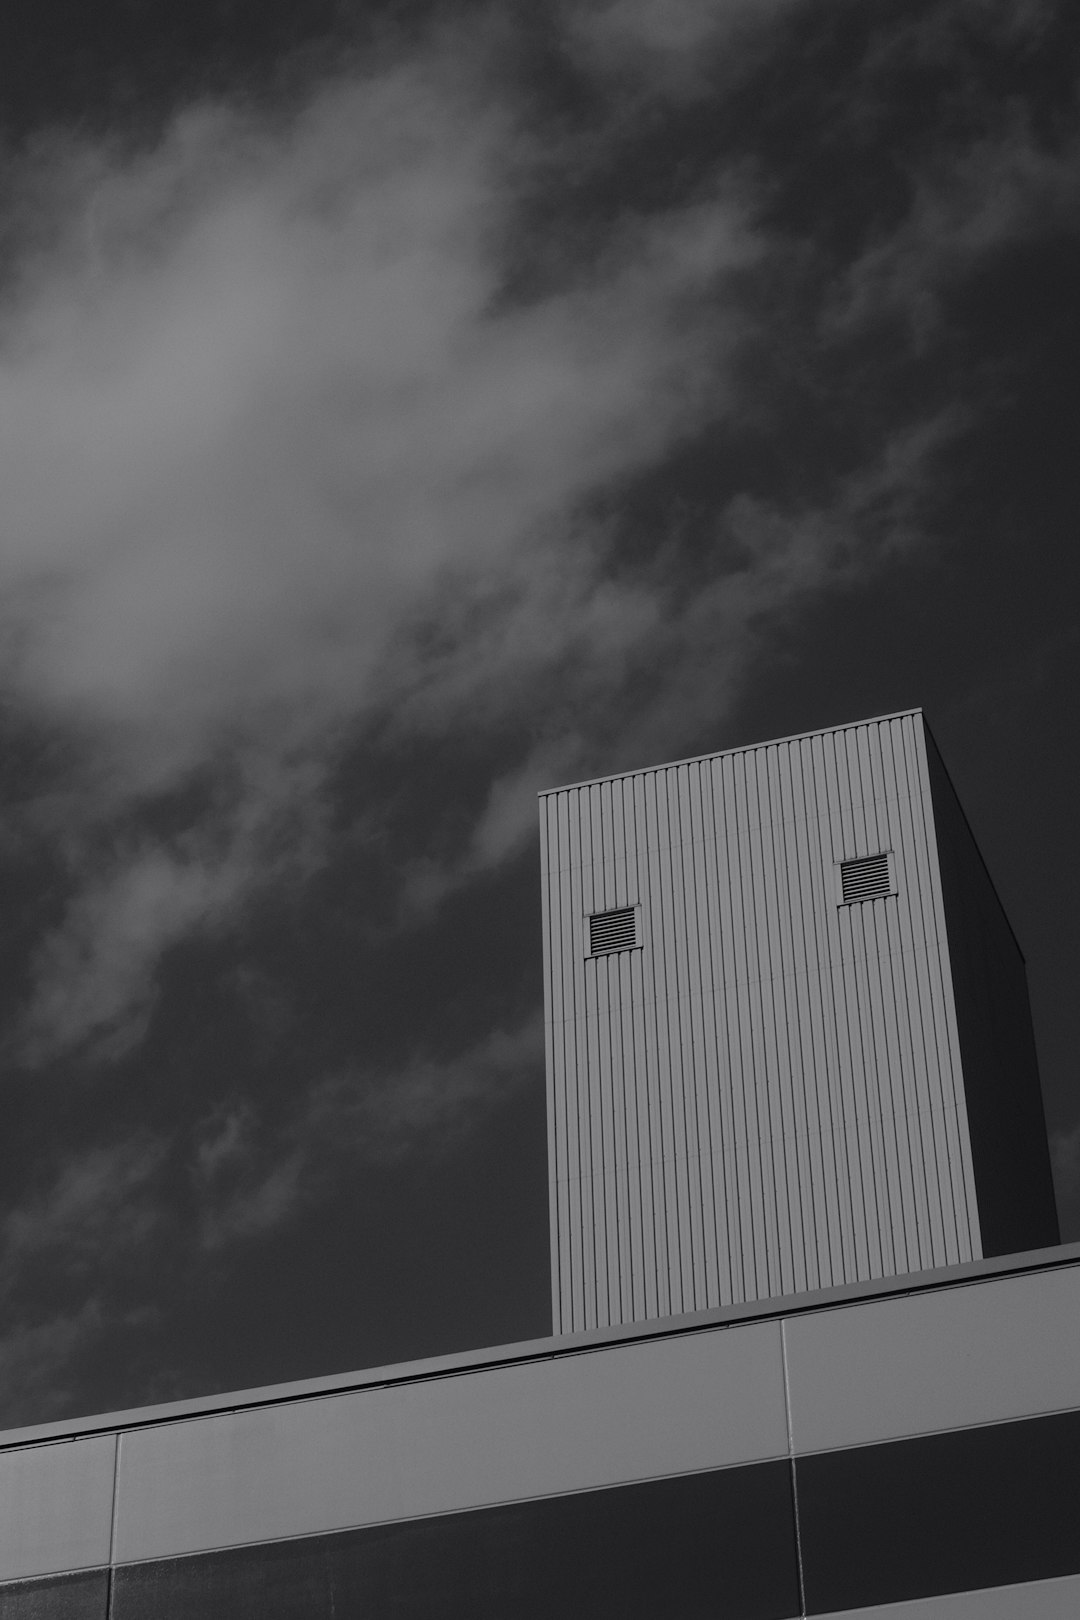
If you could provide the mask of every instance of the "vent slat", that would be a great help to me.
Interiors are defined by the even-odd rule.
[[[589,934],[590,954],[596,956],[634,948],[638,945],[635,908],[631,906],[593,915],[589,919]]]
[[[888,853],[880,853],[872,856],[841,862],[841,889],[842,903],[849,904],[887,896],[893,892],[890,877]]]

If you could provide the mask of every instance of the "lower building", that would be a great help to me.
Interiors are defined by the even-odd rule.
[[[918,710],[562,790],[542,797],[554,1339],[0,1435],[0,1620],[765,1620],[887,1612],[896,1620],[1074,1620],[1080,1613],[1080,1245],[1053,1248],[1058,1232],[1022,958]]]
[[[420,1620],[697,1620],[774,1620],[802,1616],[888,1614],[892,1620],[1071,1620],[1080,1613],[1080,1245],[1076,1245],[397,1367],[19,1431],[0,1437],[0,1615],[5,1620]]]

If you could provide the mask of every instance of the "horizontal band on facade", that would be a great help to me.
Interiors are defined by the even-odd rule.
[[[391,1614],[425,1620],[546,1620],[554,1614],[584,1620],[655,1620],[656,1615],[718,1615],[753,1620],[832,1614],[951,1593],[1080,1574],[1080,1410],[798,1458],[784,1459],[413,1520],[122,1565],[114,1569],[0,1587],[0,1610],[7,1620],[184,1620],[330,1620],[335,1614]]]

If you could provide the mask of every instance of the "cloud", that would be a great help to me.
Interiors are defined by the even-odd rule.
[[[709,69],[716,69],[718,56],[724,53],[726,66],[731,66],[729,52],[734,45],[744,51],[756,33],[793,8],[800,0],[598,0],[588,5],[573,4],[564,6],[564,24],[573,49],[583,62],[606,73],[633,74],[651,87],[671,93],[703,92],[709,82]]]
[[[36,1422],[45,1422],[71,1409],[75,1381],[73,1371],[82,1355],[105,1335],[106,1322],[99,1299],[89,1298],[75,1311],[57,1314],[41,1322],[25,1321],[9,1327],[0,1339],[0,1425],[25,1424],[27,1412],[34,1412]]]
[[[204,1250],[213,1251],[274,1229],[289,1218],[302,1197],[301,1178],[306,1167],[304,1148],[275,1141],[273,1134],[261,1126],[250,1103],[241,1103],[215,1111],[201,1126],[191,1170],[198,1215],[199,1243]]]
[[[584,774],[670,756],[672,739],[710,733],[734,706],[751,665],[802,608],[825,589],[851,589],[926,543],[926,509],[936,482],[937,457],[968,424],[962,409],[953,405],[886,435],[875,459],[836,483],[825,503],[781,503],[743,492],[731,498],[707,521],[707,545],[713,565],[706,577],[682,575],[661,556],[658,569],[630,586],[597,577],[568,591],[549,619],[561,655],[557,671],[537,661],[531,678],[545,681],[545,698],[558,720],[555,732],[541,728],[508,770],[496,777],[461,849],[439,860],[419,857],[406,865],[405,904],[418,915],[535,835],[537,791]],[[505,703],[507,721],[522,697],[507,681],[507,658],[480,634],[445,670],[436,663],[423,671],[420,688],[402,705],[409,724],[418,724],[409,702],[431,707],[426,719],[433,731],[449,720],[441,704],[458,701],[456,682],[466,682],[472,709]],[[528,646],[531,628],[510,619],[500,630]],[[636,692],[632,706],[625,701],[628,685]]]
[[[1001,251],[1054,230],[1075,231],[1076,209],[1080,194],[1080,144],[1074,140],[1056,151],[1037,141],[1023,116],[1014,112],[1004,120],[1005,127],[964,147],[944,153],[912,178],[913,199],[900,224],[870,244],[845,271],[827,313],[827,328],[835,333],[883,316],[898,314],[907,319],[917,344],[923,348],[942,323],[942,296],[962,278],[994,261]]]
[[[198,1243],[205,1252],[220,1251],[276,1230],[328,1196],[343,1176],[354,1177],[365,1165],[384,1164],[418,1153],[445,1153],[487,1113],[521,1085],[535,1081],[543,1066],[543,1033],[539,1015],[533,1012],[518,1025],[494,1030],[455,1054],[437,1056],[419,1049],[394,1066],[377,1068],[360,1064],[339,1070],[302,1090],[285,1118],[272,1120],[247,1099],[216,1108],[200,1125],[189,1170],[197,1213]]]
[[[82,1359],[117,1329],[126,1330],[148,1320],[152,1312],[122,1303],[123,1281],[129,1269],[141,1265],[160,1240],[162,1221],[159,1180],[166,1156],[165,1144],[146,1133],[61,1158],[44,1185],[0,1219],[0,1308],[5,1326],[0,1341],[0,1421],[23,1421],[30,1410],[41,1422],[70,1409],[75,1395],[74,1370]],[[77,1298],[78,1304],[57,1303]]]
[[[107,1061],[132,1050],[153,1015],[162,956],[182,940],[231,928],[259,889],[299,883],[334,855],[336,766],[354,760],[352,819],[380,837],[389,799],[368,788],[363,749],[408,752],[489,740],[490,780],[449,855],[436,837],[400,852],[405,916],[422,915],[456,886],[512,855],[531,830],[536,787],[647,754],[705,715],[715,730],[768,631],[806,598],[887,561],[907,538],[933,452],[895,457],[937,430],[940,412],[886,428],[866,453],[861,497],[858,477],[799,502],[740,488],[737,464],[726,470],[697,571],[687,571],[664,516],[647,545],[634,529],[635,492],[676,453],[712,442],[718,465],[742,407],[743,347],[768,348],[769,312],[746,289],[786,248],[766,233],[744,158],[637,210],[619,203],[574,238],[568,214],[536,284],[520,273],[536,235],[536,199],[580,178],[582,143],[546,132],[501,54],[500,30],[469,25],[320,85],[286,114],[207,104],[181,115],[152,149],[53,141],[8,176],[11,251],[0,301],[0,680],[9,712],[62,743],[60,778],[20,813],[59,861],[65,897],[43,921],[24,1018],[11,1052],[31,1065],[77,1050]],[[815,340],[833,350],[887,308],[926,322],[939,286],[1070,196],[1065,164],[1039,156],[1018,115],[1006,131],[917,176],[908,215],[832,283]],[[671,62],[710,61],[781,14],[778,3],[617,0],[558,13],[570,51],[601,69],[630,53],[649,82],[662,87]],[[619,119],[591,130],[590,173],[619,164]]]
[[[535,1079],[543,1067],[543,1029],[540,1015],[534,1012],[514,1027],[495,1029],[464,1050],[448,1057],[436,1057],[420,1052],[391,1072],[354,1071],[332,1077],[311,1095],[311,1129],[317,1134],[329,1127],[335,1138],[349,1141],[350,1151],[362,1159],[385,1162],[407,1155],[422,1145],[444,1151],[464,1129],[521,1085]]]
[[[190,936],[211,937],[231,920],[235,906],[253,889],[274,880],[283,888],[309,872],[319,859],[319,772],[271,759],[268,768],[245,774],[224,799],[167,841],[155,840],[144,828],[109,842],[104,854],[90,838],[68,830],[68,863],[78,873],[79,884],[59,921],[39,939],[32,961],[34,993],[18,1027],[17,1052],[22,1061],[39,1065],[81,1044],[97,1061],[115,1060],[140,1042],[158,999],[155,969],[166,950]]]
[[[154,961],[176,939],[230,915],[259,880],[279,874],[282,838],[262,835],[293,808],[292,838],[319,841],[318,767],[352,729],[395,703],[394,652],[418,621],[454,617],[456,603],[513,598],[515,645],[502,627],[507,677],[520,687],[547,658],[559,570],[590,543],[577,515],[584,500],[660,456],[701,413],[732,331],[716,301],[724,277],[758,251],[742,204],[725,192],[623,229],[593,273],[527,304],[506,299],[502,259],[528,146],[494,85],[444,52],[323,89],[285,123],[212,106],[184,115],[152,152],[62,148],[37,160],[31,178],[43,200],[0,318],[0,671],[20,713],[66,737],[83,768],[60,831],[74,890],[69,910],[37,952],[38,986],[24,1032],[23,1057],[36,1062],[104,1031],[114,1052],[136,1037],[151,1005]],[[200,830],[169,840],[114,829],[225,760],[236,785],[202,810]],[[602,611],[599,603],[576,603],[576,634]],[[476,690],[458,666],[458,691]]]
[[[111,1261],[127,1251],[139,1249],[151,1236],[157,1220],[151,1187],[164,1159],[164,1146],[153,1137],[137,1137],[75,1155],[61,1163],[46,1189],[6,1215],[0,1225],[0,1289],[10,1288],[30,1267],[59,1261],[67,1271],[88,1274],[107,1256]]]

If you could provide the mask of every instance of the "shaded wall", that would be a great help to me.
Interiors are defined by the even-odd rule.
[[[989,1257],[1057,1243],[1059,1230],[1024,960],[930,732],[926,736],[957,1023],[983,1251]]]

